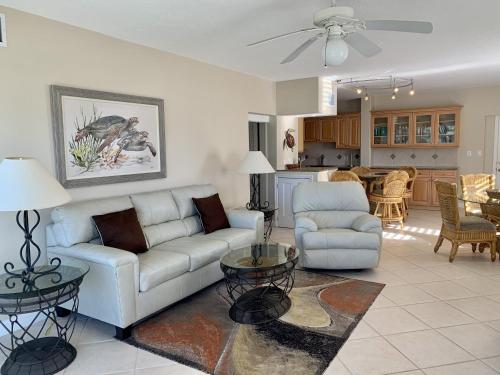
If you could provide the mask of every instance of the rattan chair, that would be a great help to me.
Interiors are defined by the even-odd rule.
[[[413,166],[403,166],[405,167],[401,167],[401,170],[405,171],[409,174],[409,179],[407,183],[407,188],[405,193],[403,197],[403,202],[405,214],[405,220],[409,213],[409,202],[413,197],[413,189],[414,183],[417,177],[418,173],[417,169]]]
[[[358,182],[363,185],[363,186],[366,191],[367,186],[366,182],[359,179],[358,175],[350,171],[335,171],[330,177],[330,182],[354,181]]]
[[[371,169],[367,167],[362,166],[358,166],[351,168],[351,170],[349,170],[357,175],[362,175],[371,173]]]
[[[466,243],[472,244],[479,243],[489,244],[491,253],[491,260],[495,262],[496,256],[496,228],[494,224],[483,218],[471,215],[460,217],[459,213],[456,184],[452,184],[437,180],[436,179],[435,184],[438,196],[442,220],[441,231],[434,249],[434,253],[438,251],[444,239],[449,240],[452,244],[452,248],[449,257],[449,261],[453,262],[460,245]]]
[[[393,171],[381,180],[373,181],[370,186],[370,191],[369,200],[375,207],[373,214],[380,217],[383,227],[385,228],[386,223],[395,222],[399,222],[402,230],[403,226],[403,220],[405,216],[403,198],[409,177],[407,172],[403,171]]]
[[[486,190],[495,188],[495,176],[491,174],[480,174],[469,174],[460,176],[460,185],[462,194],[465,198],[466,196],[472,197],[478,195],[482,195],[486,196]],[[465,215],[471,215],[483,217],[483,213],[479,204],[468,202],[464,202]]]

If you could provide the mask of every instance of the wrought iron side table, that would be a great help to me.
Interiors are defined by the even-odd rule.
[[[292,302],[288,296],[293,287],[294,281],[294,270],[298,260],[299,251],[294,247],[282,244],[266,242],[237,249],[229,252],[221,258],[220,265],[225,277],[226,289],[232,304],[228,314],[233,321],[244,324],[261,324],[277,319],[289,310]]]
[[[278,209],[276,208],[263,208],[258,210],[264,214],[264,223],[267,223],[267,227],[264,228],[264,237],[266,241],[270,240],[273,228],[273,225],[275,214]]]
[[[1,326],[10,334],[10,340],[6,343],[0,341],[0,349],[7,358],[0,370],[2,375],[42,374],[46,375],[53,374],[67,367],[76,358],[76,350],[69,342],[75,328],[79,287],[84,277],[89,270],[89,266],[81,261],[70,265],[62,265],[54,271],[44,275],[35,276],[27,284],[8,274],[0,274],[0,314],[8,315],[8,322],[0,321]],[[56,315],[56,307],[66,302],[70,304],[71,315],[64,319],[58,319]],[[43,272],[51,268],[47,266],[35,267],[35,271]],[[51,328],[55,329],[54,336],[45,336]],[[34,316],[19,317],[29,313]]]

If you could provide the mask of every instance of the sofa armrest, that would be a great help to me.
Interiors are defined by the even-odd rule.
[[[90,267],[88,274],[84,277],[79,294],[79,311],[83,314],[124,329],[136,321],[136,297],[139,292],[139,263],[138,256],[130,252],[96,244],[81,243],[68,247],[52,246],[47,248],[49,258],[59,257],[65,264],[70,264],[76,260],[87,262]]]
[[[381,230],[382,228],[381,220],[377,217],[373,215],[369,214],[365,214],[360,216],[355,219],[352,225],[352,229],[353,229],[359,232],[369,232],[373,231],[377,232]]]
[[[234,209],[226,211],[226,212],[230,226],[233,228],[251,229],[256,231],[256,242],[264,242],[264,215],[262,212],[243,209]]]

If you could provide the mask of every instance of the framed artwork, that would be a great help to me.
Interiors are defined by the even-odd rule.
[[[162,178],[166,177],[164,101],[160,99],[81,89],[70,87],[51,85],[51,95],[53,130],[56,153],[56,162],[57,176],[63,187],[70,188]]]

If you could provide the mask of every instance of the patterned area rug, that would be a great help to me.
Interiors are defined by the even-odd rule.
[[[334,276],[329,274],[296,270],[294,287],[290,294],[292,308],[277,321],[260,325],[241,325],[233,322],[228,315],[229,305],[225,298],[225,283],[221,281],[185,299],[135,327],[128,343],[177,361],[211,374],[222,375],[235,375],[280,374],[293,375],[322,374],[385,285],[376,283]]]

